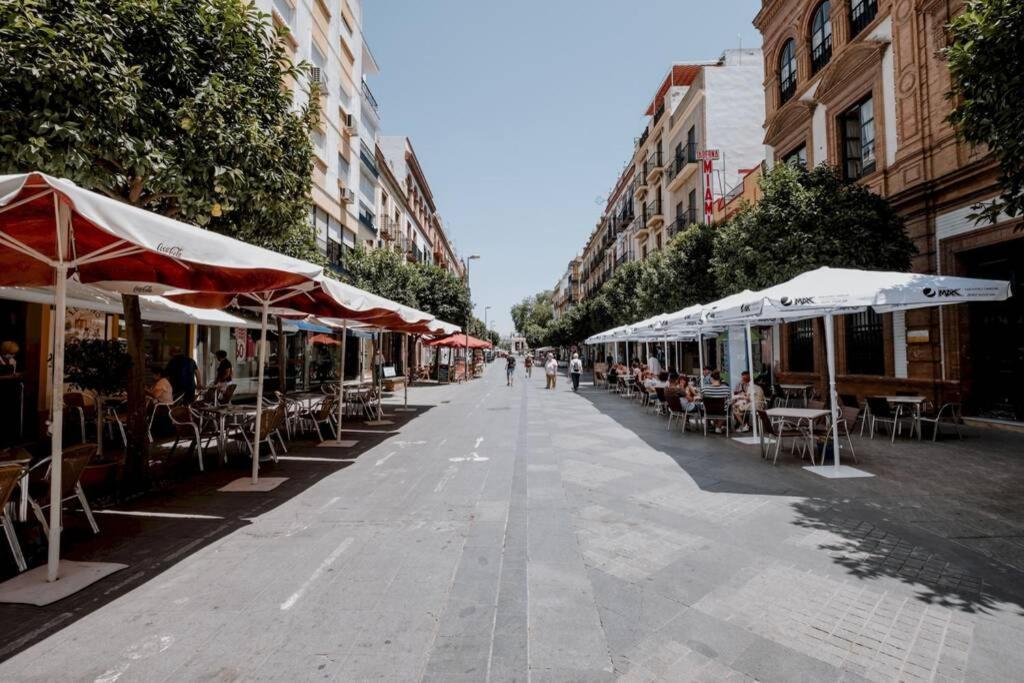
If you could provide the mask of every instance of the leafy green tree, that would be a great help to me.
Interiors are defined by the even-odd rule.
[[[843,181],[833,168],[823,165],[809,170],[796,165],[780,164],[761,179],[763,195],[757,204],[744,207],[728,222],[718,227],[715,236],[711,266],[721,294],[726,295],[746,288],[762,289],[821,266],[845,267],[879,270],[908,270],[915,247],[905,231],[903,220],[884,199],[858,184]]]
[[[465,282],[452,273],[432,264],[416,265],[419,275],[417,283],[416,297],[418,308],[433,315],[441,320],[463,326],[470,310],[470,297]]]
[[[673,312],[694,304],[711,302],[721,297],[716,279],[709,276],[708,270],[712,260],[714,242],[717,226],[710,224],[694,224],[676,234],[669,243],[665,253],[665,267],[670,275],[666,280],[667,297],[665,303],[664,311]]]
[[[953,19],[949,25],[951,44],[945,51],[952,79],[951,96],[956,101],[950,119],[963,139],[975,145],[985,145],[1000,164],[1001,199],[980,212],[979,218],[994,221],[1002,211],[1013,217],[1024,214],[1024,78],[1024,5],[1020,0],[969,0],[964,11]]]
[[[348,272],[346,279],[355,286],[407,306],[418,307],[419,303],[418,296],[422,286],[420,271],[409,264],[403,255],[392,250],[380,249],[370,249],[361,245],[346,254],[344,265]]]
[[[534,347],[546,345],[548,330],[553,320],[553,296],[551,291],[546,290],[537,294],[523,299],[520,303],[513,306],[511,310],[511,316],[518,332],[524,335],[529,346]]]
[[[8,0],[0,4],[0,172],[44,171],[126,202],[302,258],[317,259],[315,239],[309,220],[312,156],[309,132],[319,110],[306,104],[296,111],[291,93],[281,83],[302,78],[302,67],[291,65],[282,44],[283,34],[249,3],[232,0],[163,0],[154,3],[131,0]],[[141,480],[145,475],[145,421],[143,328],[137,296],[124,296],[125,318],[132,372],[129,384],[129,479]]]

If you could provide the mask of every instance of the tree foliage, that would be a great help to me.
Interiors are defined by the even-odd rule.
[[[801,273],[823,266],[902,271],[908,269],[915,249],[905,230],[903,220],[884,199],[859,184],[844,181],[833,168],[823,165],[810,169],[790,164],[779,164],[761,179],[763,197],[754,205],[747,205],[716,231],[711,266],[720,291],[724,296],[744,289],[761,289],[789,279]]]
[[[981,212],[980,217],[994,221],[1002,211],[1013,217],[1024,214],[1024,67],[1024,3],[1019,0],[969,0],[964,11],[950,22],[951,45],[945,50],[952,79],[951,97],[956,100],[950,119],[963,139],[975,145],[986,145],[1000,164],[1002,192],[1001,199]]]
[[[403,255],[393,250],[381,249],[369,249],[361,245],[345,256],[346,280],[355,286],[405,305],[425,311],[444,321],[464,326],[470,311],[469,292],[464,282],[454,274],[432,264],[409,263]]]
[[[521,332],[526,326],[528,344],[564,346],[580,342],[598,332],[699,303],[707,303],[745,288],[761,289],[822,265],[870,269],[907,270],[914,248],[899,217],[886,201],[859,185],[844,181],[826,165],[811,170],[780,164],[762,179],[763,198],[755,205],[748,205],[724,225],[694,224],[674,236],[664,250],[620,266],[599,291],[555,319],[535,310],[543,302],[550,311],[550,293],[529,297],[512,308],[512,317]]]
[[[291,90],[282,89],[282,81],[301,78],[302,68],[291,65],[281,44],[282,35],[252,5],[234,0],[164,0],[156,3],[131,0],[11,0],[0,4],[0,167],[3,172],[44,171],[147,209],[304,259],[317,259],[315,239],[309,220],[312,156],[309,132],[319,109],[312,106],[294,110]]]

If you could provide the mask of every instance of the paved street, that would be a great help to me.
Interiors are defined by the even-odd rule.
[[[182,543],[154,573],[105,601],[101,594],[133,579],[136,564],[101,584],[85,614],[59,604],[47,609],[48,635],[0,664],[0,681],[87,680],[105,681],[272,680],[600,681],[605,680],[1018,680],[1024,665],[1024,511],[1018,437],[988,430],[961,443],[903,444],[898,458],[885,441],[856,441],[865,468],[881,475],[873,479],[829,481],[805,472],[789,457],[774,468],[761,462],[754,447],[664,429],[664,420],[589,385],[573,396],[563,376],[556,391],[544,391],[542,372],[507,389],[499,362],[482,379],[465,386],[420,386],[409,391],[421,414],[388,435],[357,449],[296,448],[271,474],[316,473],[278,505],[235,511],[236,500],[262,494],[210,493],[217,519],[174,520],[200,542]],[[160,499],[165,508],[186,512],[187,500]],[[978,440],[992,445],[980,455]]]

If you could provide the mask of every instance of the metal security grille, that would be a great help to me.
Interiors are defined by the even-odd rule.
[[[874,375],[885,375],[884,330],[882,317],[873,311],[869,310],[864,312],[845,316],[846,334],[845,338],[846,350],[847,372],[851,374]]]
[[[788,348],[789,372],[814,372],[813,331],[813,320],[806,320],[788,324],[789,343]]]

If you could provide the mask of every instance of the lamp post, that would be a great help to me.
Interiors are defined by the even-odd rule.
[[[465,336],[466,340],[465,357],[465,363],[466,377],[467,383],[470,378],[469,336],[470,325],[472,318],[472,311],[473,307],[472,303],[470,283],[470,261],[475,260],[479,260],[481,256],[473,254],[467,257],[466,262],[466,277],[467,291],[470,295],[469,310],[466,323]]]

